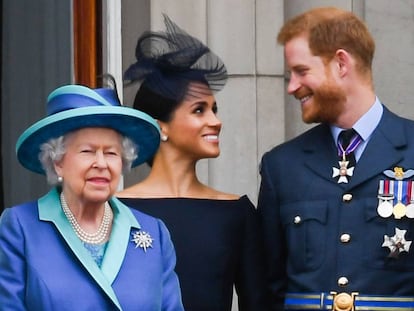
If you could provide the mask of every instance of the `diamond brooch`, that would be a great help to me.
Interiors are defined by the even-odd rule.
[[[144,231],[137,231],[133,233],[133,236],[132,241],[136,244],[135,247],[136,248],[140,247],[141,248],[146,252],[148,248],[152,248],[152,244],[153,240],[149,233],[148,233]]]

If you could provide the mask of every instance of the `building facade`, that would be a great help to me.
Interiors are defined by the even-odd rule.
[[[182,28],[203,41],[224,60],[229,72],[229,80],[223,91],[217,94],[219,117],[224,123],[220,139],[221,153],[220,158],[201,161],[198,168],[202,180],[223,191],[246,194],[256,203],[260,178],[258,173],[261,157],[265,151],[301,133],[310,126],[302,123],[299,103],[286,94],[283,50],[276,42],[276,35],[284,20],[309,8],[328,5],[351,10],[365,20],[376,41],[376,53],[374,63],[374,81],[377,94],[382,102],[393,111],[408,118],[414,119],[414,106],[411,102],[414,97],[414,60],[414,2],[407,0],[306,0],[103,0],[102,11],[102,40],[102,68],[117,77],[119,89],[125,105],[131,105],[136,87],[120,88],[123,71],[133,62],[136,40],[144,30],[164,30],[162,13],[166,14]],[[15,155],[15,144],[18,137],[27,126],[44,116],[46,99],[49,92],[60,85],[74,82],[73,39],[73,2],[69,0],[57,1],[3,0],[1,88],[1,120],[2,174],[3,208],[38,197],[48,189],[44,178],[27,171],[18,164]],[[124,179],[125,186],[136,182],[145,176],[149,168],[144,166],[136,169]]]

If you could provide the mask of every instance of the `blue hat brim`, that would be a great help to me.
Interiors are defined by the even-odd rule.
[[[138,156],[132,164],[132,168],[145,162],[154,155],[158,148],[160,143],[160,130],[156,121],[147,114],[135,109],[123,106],[92,106],[67,110],[49,116],[40,120],[25,130],[16,143],[16,151],[19,162],[26,168],[34,172],[41,174],[45,173],[39,160],[40,146],[50,139],[59,137],[73,131],[84,128],[95,127],[99,127],[110,128],[131,139],[137,146],[138,152]]]

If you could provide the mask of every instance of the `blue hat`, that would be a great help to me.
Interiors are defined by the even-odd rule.
[[[49,96],[47,100],[47,117],[40,120],[25,130],[16,143],[16,151],[19,162],[26,168],[36,173],[45,174],[38,157],[40,152],[40,146],[52,138],[56,138],[76,130],[89,127],[101,127],[110,128],[129,138],[138,146],[138,156],[132,164],[132,168],[143,163],[155,154],[160,142],[160,131],[157,122],[147,114],[132,108],[121,106],[115,90],[107,88],[93,89],[79,85],[67,85],[56,89]]]

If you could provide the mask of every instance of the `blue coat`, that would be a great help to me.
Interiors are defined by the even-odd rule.
[[[100,269],[76,235],[62,212],[57,191],[53,190],[36,202],[32,202],[6,209],[0,218],[0,310],[113,310],[128,310],[151,311],[165,310],[178,311],[183,310],[178,280],[174,270],[176,260],[175,253],[168,231],[161,221],[140,212],[131,210],[116,199],[110,201],[114,214],[114,221],[110,240]],[[134,244],[132,234],[140,230],[147,232],[153,239],[152,246],[146,250]]]
[[[405,237],[407,241],[414,241],[414,220],[404,217],[400,219],[380,217],[377,211],[379,201],[378,196],[380,180],[390,179],[383,172],[399,166],[405,170],[414,169],[414,122],[398,117],[385,108],[382,118],[373,134],[355,168],[353,176],[349,183],[338,184],[337,179],[332,177],[333,167],[338,167],[337,150],[328,125],[319,125],[290,141],[274,148],[263,156],[261,166],[261,183],[258,206],[265,234],[268,264],[269,285],[272,295],[274,309],[281,308],[286,293],[357,292],[363,295],[414,296],[414,244],[407,252],[403,252],[396,258],[389,258],[390,250],[386,247],[382,247],[385,235],[394,236],[396,228],[407,231]],[[404,180],[413,180],[414,176]]]

